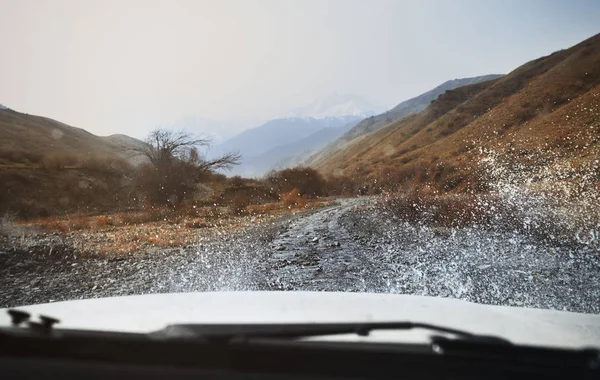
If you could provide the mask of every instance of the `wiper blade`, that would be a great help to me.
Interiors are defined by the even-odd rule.
[[[200,339],[212,341],[220,341],[245,340],[253,338],[270,338],[293,339],[349,334],[355,334],[359,336],[368,336],[372,331],[391,330],[396,331],[401,330],[424,329],[438,333],[451,334],[464,340],[473,341],[506,344],[511,344],[508,340],[499,337],[475,334],[465,331],[432,324],[406,321],[400,322],[345,323],[280,324],[182,324],[170,325],[152,334],[153,337],[166,338],[181,338]]]

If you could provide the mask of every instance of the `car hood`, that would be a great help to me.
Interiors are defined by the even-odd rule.
[[[18,309],[30,312],[34,318],[41,314],[61,319],[60,327],[65,328],[135,332],[149,332],[158,330],[170,324],[189,323],[262,323],[365,322],[390,321],[406,321],[430,323],[480,334],[494,335],[506,338],[514,343],[562,347],[600,347],[600,315],[596,315],[526,308],[483,305],[454,299],[420,296],[380,294],[317,292],[208,292],[141,295],[69,301],[19,307]],[[425,331],[410,332],[376,332],[374,338],[389,341],[421,341],[428,336]],[[0,313],[0,326],[8,326],[11,320],[3,309]]]

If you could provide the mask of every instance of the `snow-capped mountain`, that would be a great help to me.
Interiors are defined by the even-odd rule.
[[[292,110],[285,114],[270,120],[257,127],[248,129],[237,135],[217,145],[212,149],[211,154],[217,155],[232,151],[238,151],[242,156],[242,164],[232,170],[232,174],[239,174],[247,176],[255,176],[263,174],[269,169],[275,167],[285,167],[301,161],[305,155],[321,148],[354,126],[363,119],[381,111],[380,107],[375,106],[359,96],[334,93],[326,98]]]
[[[1,104],[0,105],[0,110],[7,109],[8,109],[8,108]]]
[[[334,93],[324,99],[315,101],[307,105],[293,109],[289,113],[284,116],[289,117],[309,117],[318,119],[330,117],[359,116],[364,118],[375,114],[381,111],[381,107],[376,106],[359,96],[350,94],[342,94]]]
[[[351,122],[359,122],[362,118],[358,116],[346,116],[344,117],[333,117],[320,119],[310,118],[286,118],[274,119],[254,128],[248,129],[226,141],[215,146],[213,150],[213,154],[220,154],[232,151],[236,151],[243,155],[243,159],[263,154],[275,147],[289,144],[304,138],[316,132],[326,128],[336,128]]]

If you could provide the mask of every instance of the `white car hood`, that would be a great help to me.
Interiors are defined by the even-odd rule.
[[[66,328],[136,332],[156,331],[170,324],[185,323],[289,323],[344,322],[404,321],[430,323],[480,334],[500,336],[520,344],[566,347],[600,347],[600,315],[511,307],[482,305],[459,300],[432,297],[384,294],[311,292],[209,292],[195,293],[157,294],[70,301],[26,306],[17,308],[30,312],[35,319],[39,313],[57,318],[61,321],[59,327]],[[422,341],[431,333],[422,331],[408,332],[385,332],[374,333],[372,339],[402,341]],[[10,325],[10,319],[3,309],[0,313],[0,326]]]

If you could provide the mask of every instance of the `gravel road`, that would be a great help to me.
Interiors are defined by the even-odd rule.
[[[418,228],[398,221],[376,206],[371,198],[339,199],[333,206],[300,214],[283,216],[275,221],[228,232],[202,230],[201,244],[180,249],[162,250],[122,257],[80,257],[74,253],[50,253],[44,244],[24,252],[0,247],[0,307],[7,307],[63,300],[150,293],[240,290],[297,290],[382,292],[452,297],[479,303],[544,308],[600,314],[600,257],[597,250],[548,246],[516,233],[498,233],[469,228],[456,229]]]

